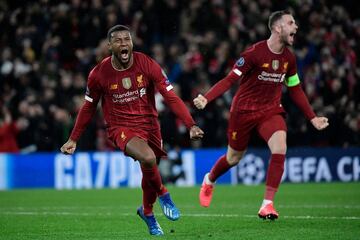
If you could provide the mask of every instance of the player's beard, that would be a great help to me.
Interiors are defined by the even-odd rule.
[[[121,53],[115,54],[113,54],[113,56],[116,60],[121,66],[124,69],[128,68],[130,65],[132,61],[132,52],[133,51],[129,50],[129,58],[127,60],[123,60],[121,56]]]
[[[292,46],[293,44],[294,43],[289,40],[290,36],[291,38],[290,34],[286,34],[285,36],[285,34],[281,36],[281,41],[284,46]]]

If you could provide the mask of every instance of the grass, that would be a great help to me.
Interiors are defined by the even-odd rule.
[[[190,188],[169,187],[173,199],[181,210],[182,216],[178,222],[172,222],[166,219],[160,211],[158,204],[155,205],[155,214],[165,233],[161,239],[297,239],[359,239],[360,233],[360,183],[326,183],[321,184],[282,184],[276,199],[276,207],[281,217],[276,221],[263,221],[257,217],[257,212],[262,199],[264,186],[217,186],[211,207],[207,209],[200,207],[198,203],[198,187]],[[55,191],[57,190],[17,190],[0,192],[0,239],[127,239],[152,239],[156,238],[149,235],[145,225],[136,214],[136,209],[141,203],[141,189],[134,189],[123,188],[118,189]]]

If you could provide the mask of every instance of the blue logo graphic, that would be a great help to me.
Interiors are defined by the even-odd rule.
[[[244,65],[245,61],[243,57],[241,57],[241,59],[240,57],[236,63],[237,66],[240,67]]]

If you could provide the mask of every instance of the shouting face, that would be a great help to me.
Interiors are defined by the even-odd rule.
[[[122,31],[115,31],[111,33],[111,37],[109,43],[109,49],[114,57],[117,64],[120,65],[119,67],[124,69],[129,67],[130,66],[132,61],[133,45],[132,39],[129,31],[125,30],[120,30]]]
[[[279,33],[280,39],[283,43],[285,45],[293,45],[294,39],[294,37],[297,31],[298,27],[292,15],[286,14],[287,15],[283,15],[281,19],[278,21],[279,27]]]

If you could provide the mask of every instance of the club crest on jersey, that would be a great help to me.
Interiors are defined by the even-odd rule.
[[[121,133],[121,136],[120,136],[123,142],[124,141],[125,141],[127,137],[124,132],[123,130]]]
[[[273,70],[275,70],[276,71],[279,67],[279,60],[272,60],[272,66]]]
[[[237,140],[237,133],[238,132],[234,131],[232,133],[232,140]]]
[[[244,65],[245,61],[243,57],[242,57],[238,59],[236,63],[236,66],[240,67]]]
[[[125,89],[130,89],[132,85],[131,81],[132,80],[128,77],[122,79],[122,84]]]
[[[138,87],[143,87],[144,86],[143,79],[143,75],[142,74],[138,76],[137,75],[137,79]]]
[[[283,65],[283,70],[286,72],[287,71],[288,63],[289,62],[285,62]]]

